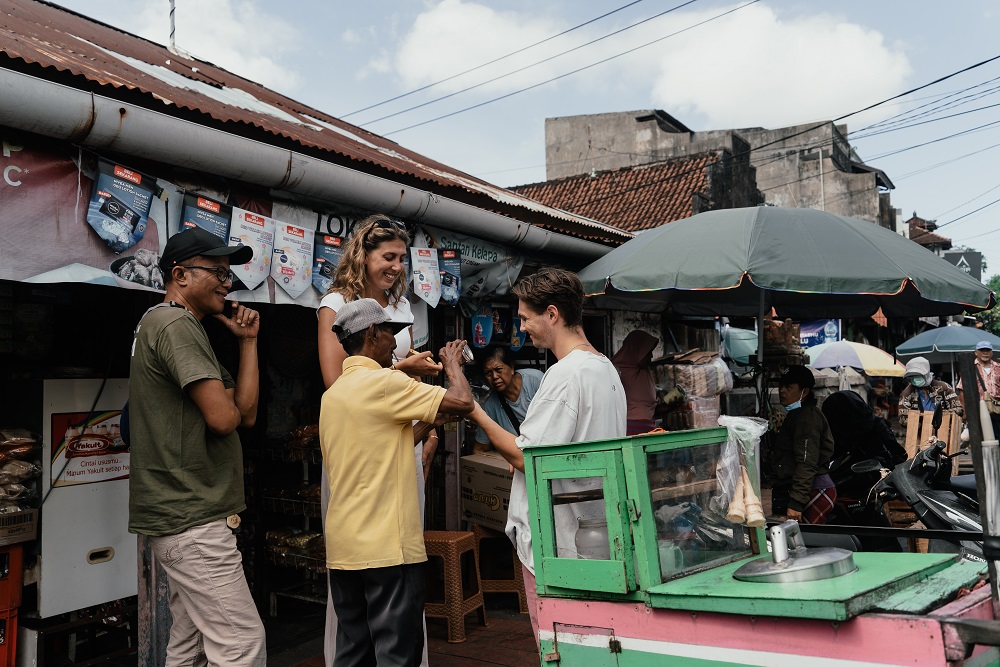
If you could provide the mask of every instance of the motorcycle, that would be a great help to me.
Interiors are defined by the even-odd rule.
[[[878,470],[891,467],[907,459],[905,450],[896,443],[895,437],[885,422],[875,416],[870,406],[855,392],[846,390],[833,393],[823,403],[822,410],[829,423],[835,442],[835,449],[829,473],[837,489],[837,500],[825,523],[836,525],[888,528],[892,526],[886,516],[869,501],[872,488],[881,478]],[[903,549],[897,539],[883,536],[857,535],[860,550],[869,551],[898,552]],[[880,465],[871,470],[862,471],[853,469],[855,463],[876,459]]]
[[[860,475],[878,472],[883,476],[872,488],[872,501],[876,510],[884,515],[885,506],[890,500],[901,499],[908,504],[925,527],[932,530],[951,530],[983,532],[976,492],[974,475],[951,477],[952,459],[960,455],[962,450],[950,455],[945,454],[946,443],[936,438],[936,430],[940,422],[940,407],[935,413],[932,423],[935,433],[929,446],[916,454],[913,458],[894,466],[891,470],[884,468],[879,461],[872,459],[854,464],[851,469]],[[977,541],[931,539],[928,551],[935,553],[960,553],[964,558],[983,561],[982,543]]]

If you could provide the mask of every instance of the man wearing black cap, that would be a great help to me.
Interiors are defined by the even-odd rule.
[[[331,593],[338,621],[335,666],[373,665],[418,666],[421,662],[423,643],[424,565],[426,558],[413,464],[413,421],[435,422],[439,415],[467,415],[475,408],[470,386],[461,369],[463,341],[451,341],[438,352],[450,385],[448,389],[419,382],[392,368],[395,332],[409,324],[392,322],[377,301],[367,298],[349,302],[337,311],[333,329],[348,355],[343,364],[343,372],[322,397],[319,428],[323,459],[329,481],[330,495],[324,531]]]
[[[244,264],[252,259],[253,250],[245,246],[230,247],[214,235],[197,227],[170,237],[160,260],[166,291],[165,301],[147,311],[136,328],[130,370],[131,467],[130,472],[129,531],[149,536],[150,546],[169,579],[172,623],[165,665],[266,665],[263,626],[249,591],[232,529],[238,526],[238,513],[245,509],[242,451],[236,428],[254,425],[258,400],[257,338],[260,314],[234,302],[232,316],[223,316],[223,308],[234,279],[229,263]],[[236,382],[218,362],[200,321],[213,316],[235,335],[239,343],[239,374]]]
[[[772,514],[805,523],[822,524],[833,508],[837,497],[836,488],[829,474],[829,464],[834,452],[834,439],[826,418],[818,407],[813,391],[815,381],[812,372],[803,365],[791,365],[779,378],[779,399],[787,414],[778,434],[774,454],[775,479],[772,490]]]

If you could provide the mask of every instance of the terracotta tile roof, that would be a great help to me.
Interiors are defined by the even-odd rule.
[[[550,181],[511,187],[514,191],[548,205],[568,211],[632,232],[653,228],[666,223],[691,216],[693,212],[693,196],[706,194],[707,167],[719,160],[716,153],[706,153],[690,157],[570,177]]]
[[[936,221],[931,221],[925,220],[916,216],[912,216],[907,222],[909,233],[908,237],[913,241],[923,246],[943,245],[947,248],[951,247],[952,241],[949,237],[945,237],[934,232],[937,227]]]
[[[169,51],[166,47],[50,3],[33,0],[6,0],[0,14],[0,67],[136,105],[393,180],[551,230],[612,245],[625,243],[632,235],[587,219],[552,209],[409,150],[399,144],[310,107],[204,61]]]

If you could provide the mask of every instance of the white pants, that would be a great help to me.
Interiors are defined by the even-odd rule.
[[[327,601],[326,624],[324,643],[324,650],[325,664],[329,667],[333,666],[336,653],[337,619],[329,587],[327,587]],[[414,448],[418,498],[421,520],[424,521],[425,499],[425,483],[422,460],[423,444],[421,443]],[[324,529],[326,525],[326,514],[329,503],[329,486],[324,465],[323,467],[321,485],[321,510]],[[428,657],[426,617],[423,622],[423,628],[424,640],[421,667],[429,667]]]
[[[265,631],[249,590],[235,536],[223,519],[190,528],[176,535],[148,538],[153,552],[167,576],[170,590],[169,605],[172,618],[165,667],[233,666],[264,667],[266,663]]]

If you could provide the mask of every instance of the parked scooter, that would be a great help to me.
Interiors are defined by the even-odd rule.
[[[889,528],[891,525],[883,512],[870,501],[871,488],[881,479],[880,468],[890,468],[906,460],[906,452],[897,442],[887,423],[875,415],[869,404],[854,391],[845,390],[832,393],[823,403],[822,410],[830,426],[835,442],[835,450],[830,466],[830,475],[837,489],[837,499],[833,510],[827,518],[827,524]],[[862,550],[897,552],[903,550],[898,540],[889,536],[856,536]],[[851,468],[855,463],[875,459],[880,465],[869,471],[858,471]]]
[[[892,500],[901,499],[908,504],[925,527],[934,530],[953,530],[982,532],[982,528],[973,475],[966,475],[961,479],[951,478],[952,460],[962,452],[945,455],[946,443],[936,438],[936,431],[941,422],[939,406],[932,421],[935,433],[932,443],[912,458],[887,470],[878,461],[873,459],[855,464],[852,469],[861,475],[881,470],[883,477],[874,487],[872,492],[874,507],[883,515],[885,504]],[[930,539],[929,551],[937,553],[961,553],[963,557],[983,561],[982,542]]]

